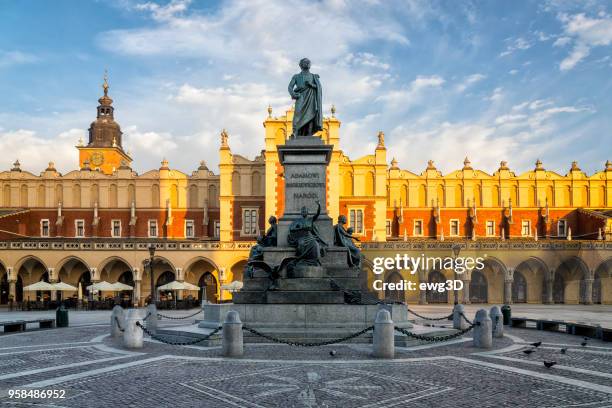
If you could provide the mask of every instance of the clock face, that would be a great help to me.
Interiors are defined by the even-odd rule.
[[[94,152],[96,153],[91,154],[90,159],[91,163],[95,166],[99,166],[103,164],[104,160],[104,156],[100,153],[98,152]]]

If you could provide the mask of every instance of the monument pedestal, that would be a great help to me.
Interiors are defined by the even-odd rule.
[[[280,162],[284,168],[285,190],[285,202],[284,213],[278,222],[278,247],[288,246],[287,238],[290,224],[301,217],[301,208],[305,207],[312,211],[317,200],[321,203],[321,213],[315,223],[323,240],[332,246],[333,242],[333,222],[327,213],[327,192],[326,187],[327,167],[330,160],[333,147],[329,145],[325,145],[320,138],[312,136],[297,137],[287,140],[285,144],[277,147]]]

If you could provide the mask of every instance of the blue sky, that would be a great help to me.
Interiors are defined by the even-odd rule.
[[[269,103],[279,115],[292,104],[285,88],[304,55],[313,61],[312,71],[321,74],[326,110],[334,103],[341,126],[341,148],[353,159],[374,151],[377,131],[385,131],[389,162],[394,155],[402,168],[421,173],[429,158],[445,173],[461,167],[466,155],[475,167],[492,174],[504,159],[517,174],[531,170],[539,157],[547,168],[565,175],[573,159],[589,174],[603,169],[605,160],[612,159],[612,3],[605,1],[342,1],[158,1],[0,1],[0,95],[0,169],[8,169],[17,157],[24,168],[38,173],[52,160],[61,171],[77,168],[76,143],[94,118],[104,70],[108,69],[116,116],[125,134],[124,143],[135,159],[134,168],[140,172],[156,167],[165,156],[173,167],[190,173],[203,159],[216,171],[220,129],[229,130],[231,151],[252,158],[263,149],[263,123]]]

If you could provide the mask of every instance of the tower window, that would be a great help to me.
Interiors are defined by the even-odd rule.
[[[422,236],[423,234],[423,221],[420,219],[416,220],[414,220],[413,225],[413,235],[416,236]]]
[[[119,220],[112,220],[111,236],[114,237],[121,237],[121,221]]]
[[[567,235],[567,221],[565,220],[558,220],[558,224],[557,225],[558,229],[557,234],[559,237],[566,237]]]
[[[522,220],[521,226],[522,226],[521,232],[522,230],[522,236],[526,237],[531,236],[531,221],[529,220]]]
[[[83,238],[85,235],[85,224],[84,220],[80,219],[76,220],[75,221],[75,237],[79,238]]]
[[[459,220],[453,219],[454,220],[450,220],[450,236],[458,236],[460,235]]]
[[[40,231],[40,236],[43,237],[49,237],[50,233],[50,223],[48,219],[42,219],[40,223],[41,230]]]
[[[194,238],[195,236],[195,225],[194,220],[185,220],[185,237],[188,238]]]
[[[350,210],[349,211],[349,226],[354,229],[353,230],[355,234],[363,234],[363,210],[361,209],[352,209]]]
[[[256,235],[258,231],[258,209],[248,208],[243,208],[242,227],[242,235]]]
[[[213,237],[215,238],[219,238],[220,236],[220,221],[216,220],[215,222],[214,220],[214,226]]]
[[[495,236],[495,221],[493,220],[487,220],[486,225],[486,235],[490,237],[493,236]]]
[[[158,237],[158,229],[157,220],[149,220],[148,224],[149,228],[148,227],[149,233],[150,234],[148,234],[150,238],[154,238]]]

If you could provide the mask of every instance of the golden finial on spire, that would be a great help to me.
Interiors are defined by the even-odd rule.
[[[268,113],[268,118],[272,118],[272,113],[273,111],[271,105],[269,105],[267,109]]]
[[[336,108],[334,104],[332,104],[331,109],[331,117],[334,118],[335,118]]]
[[[229,136],[225,128],[221,132],[220,137],[221,135],[221,147],[228,147],[228,136]]]
[[[385,144],[384,137],[385,136],[383,131],[379,131],[377,136],[378,138],[378,143],[377,148],[384,148]]]
[[[104,81],[102,86],[104,91],[104,96],[108,96],[108,91],[109,87],[108,80],[108,72],[106,68],[104,71]]]

